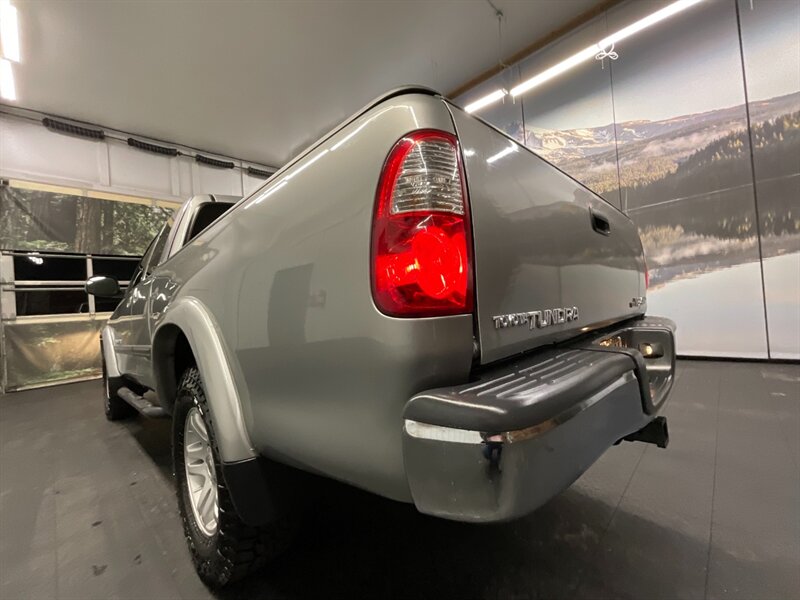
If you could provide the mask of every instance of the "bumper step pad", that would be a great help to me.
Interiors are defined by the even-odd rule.
[[[674,379],[674,324],[665,320],[644,318],[567,347],[547,349],[480,371],[473,382],[419,393],[406,404],[403,438],[406,475],[416,507],[423,513],[462,521],[485,522],[509,520],[531,512],[568,487],[611,446],[623,439],[650,442],[665,448],[668,438],[666,419],[654,415],[665,400]],[[656,345],[660,351],[646,360],[638,348]]]

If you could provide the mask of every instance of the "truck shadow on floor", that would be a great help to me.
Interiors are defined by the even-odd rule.
[[[633,508],[648,519],[591,496],[584,488],[571,488],[526,518],[504,524],[474,525],[446,521],[421,515],[410,505],[393,502],[329,480],[315,479],[306,492],[311,496],[311,508],[304,512],[296,539],[289,550],[260,573],[214,594],[221,599],[378,597],[383,598],[607,598],[629,597],[670,598],[707,595],[706,571],[709,559],[708,528],[686,534],[643,507]],[[172,477],[168,421],[145,422],[139,419],[127,427],[165,476]],[[725,569],[752,571],[767,580],[788,565],[756,565],[722,552]]]
[[[326,489],[301,528],[301,534],[291,549],[260,574],[216,595],[223,599],[266,598],[378,597],[383,598],[545,598],[619,596],[654,597],[646,592],[656,580],[664,597],[674,598],[683,595],[666,576],[663,561],[675,561],[676,557],[652,556],[630,573],[630,559],[605,555],[601,541],[614,507],[569,490],[529,517],[509,523],[494,525],[473,525],[445,521],[421,515],[412,506],[391,502],[332,483],[319,486]],[[654,548],[672,548],[694,543],[697,547],[691,554],[705,556],[705,549],[684,537],[640,520],[639,527],[651,530],[640,533],[635,554],[653,552]],[[645,536],[658,544],[647,545]],[[621,589],[616,585],[627,578]]]

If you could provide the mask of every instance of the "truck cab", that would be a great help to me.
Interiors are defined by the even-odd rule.
[[[107,371],[112,364],[113,373],[106,373],[125,394],[126,390],[137,396],[136,392],[155,389],[152,365],[151,343],[152,325],[158,311],[154,313],[152,287],[155,280],[154,269],[174,255],[232,207],[240,198],[236,196],[211,194],[204,194],[191,197],[169,218],[149,245],[142,259],[134,271],[127,289],[104,329],[101,342]],[[89,290],[102,287],[119,289],[118,283],[109,277],[94,277],[86,283]],[[130,413],[125,405],[118,405],[122,413]],[[158,412],[154,405],[149,413]],[[109,353],[114,353],[114,361],[110,358]]]

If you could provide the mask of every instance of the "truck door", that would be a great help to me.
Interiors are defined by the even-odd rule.
[[[163,226],[143,260],[143,270],[139,279],[129,294],[128,298],[130,309],[128,320],[129,333],[131,377],[141,384],[149,388],[153,388],[152,373],[151,344],[148,316],[153,279],[152,272],[160,262],[172,226],[171,219]]]

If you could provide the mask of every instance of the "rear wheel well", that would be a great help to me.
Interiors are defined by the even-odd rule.
[[[171,414],[174,404],[178,385],[183,374],[187,369],[197,364],[192,348],[184,332],[176,325],[168,324],[159,329],[153,341],[153,368],[156,381],[159,403]]]

